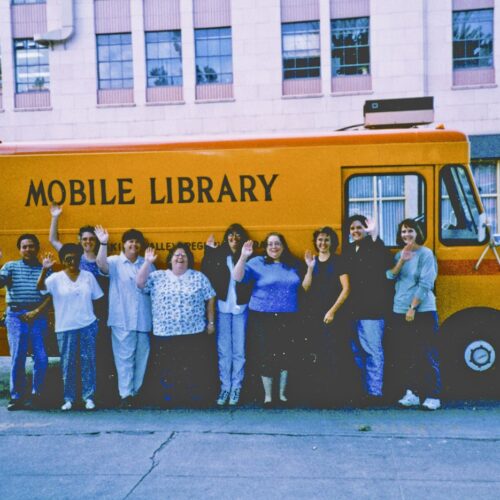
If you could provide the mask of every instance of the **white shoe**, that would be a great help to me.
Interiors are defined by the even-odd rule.
[[[411,390],[407,390],[406,393],[398,402],[401,406],[408,407],[416,406],[420,405],[420,398],[414,394]]]
[[[240,389],[238,388],[234,388],[236,389],[232,389],[230,394],[229,403],[230,406],[234,406],[238,404],[240,396]]]
[[[422,405],[425,409],[433,411],[438,409],[441,407],[441,403],[439,399],[435,398],[426,398]]]
[[[96,407],[94,401],[91,399],[86,399],[85,402],[85,409],[88,410],[94,410]]]
[[[67,401],[61,406],[61,410],[64,411],[68,411],[72,409],[72,403],[71,401]]]
[[[223,390],[221,390],[217,400],[216,403],[218,406],[222,406],[226,404],[230,395],[229,391]]]

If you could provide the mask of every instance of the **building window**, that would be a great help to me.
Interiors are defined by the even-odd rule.
[[[414,174],[405,175],[357,175],[349,178],[347,188],[348,193],[347,210],[348,216],[360,214],[376,221],[381,238],[387,246],[396,246],[397,227],[400,222],[406,218],[411,218],[421,223],[425,236],[425,185],[422,177]]]
[[[476,184],[478,187],[480,196],[494,235],[500,232],[499,218],[500,196],[500,161],[494,160],[480,161],[470,163]]]
[[[99,90],[110,89],[126,89],[133,88],[132,42],[130,33],[125,33],[121,34],[97,35],[98,84]]]
[[[342,19],[336,19],[331,21],[332,77],[356,75],[370,75],[369,25],[369,17],[358,17],[360,18]]]
[[[477,10],[457,11],[453,12],[453,69],[489,67],[493,67],[493,9],[484,9],[482,10]]]
[[[312,21],[308,22],[282,23],[283,79],[312,78],[320,77],[320,40],[319,21]]]
[[[220,83],[233,83],[231,32],[231,27],[224,27],[222,28],[195,29],[195,36],[196,72],[196,81],[197,85],[203,84]]]
[[[168,86],[182,86],[182,61],[181,30],[172,30],[168,31],[146,32],[147,83],[147,87]]]
[[[29,4],[46,3],[46,0],[12,0],[12,4],[14,5]]]
[[[35,42],[31,39],[18,39],[14,40],[15,56],[15,65],[16,93],[48,91],[50,82],[49,73],[49,48]]]

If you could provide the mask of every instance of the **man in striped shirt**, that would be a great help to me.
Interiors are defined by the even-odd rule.
[[[6,295],[7,311],[5,320],[7,331],[11,357],[11,364],[10,387],[11,399],[7,407],[9,411],[23,409],[28,401],[26,397],[26,374],[25,367],[28,350],[30,346],[34,359],[33,379],[32,388],[33,404],[39,403],[48,364],[48,359],[44,344],[44,336],[47,329],[47,316],[45,311],[51,298],[44,298],[37,289],[37,283],[42,267],[38,259],[39,241],[34,234],[22,234],[17,241],[17,247],[20,253],[21,259],[7,262],[0,271],[0,287],[7,287]]]

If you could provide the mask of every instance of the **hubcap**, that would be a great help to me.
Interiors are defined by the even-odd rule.
[[[479,340],[471,343],[466,347],[464,354],[464,359],[468,367],[475,371],[480,372],[486,371],[493,366],[496,359],[495,350],[491,344],[483,340]]]

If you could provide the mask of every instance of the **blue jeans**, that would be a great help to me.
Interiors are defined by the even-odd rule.
[[[369,395],[378,396],[382,396],[384,363],[383,338],[385,323],[384,319],[363,319],[355,321],[357,336],[351,341],[351,345],[354,356],[354,360],[361,371],[365,393]]]
[[[217,323],[217,343],[219,376],[222,390],[240,389],[244,377],[245,355],[245,337],[248,312],[246,311],[240,314],[222,313],[218,312]]]
[[[8,308],[6,318],[6,325],[8,336],[11,358],[10,391],[12,399],[20,399],[25,396],[26,384],[26,374],[25,367],[28,350],[30,345],[34,359],[34,363],[32,389],[32,394],[41,394],[48,364],[48,358],[45,350],[44,341],[44,335],[47,330],[47,317],[42,315],[31,321],[25,321],[21,319],[22,315],[29,311],[28,309],[16,310],[15,312]]]
[[[64,390],[64,400],[72,402],[76,399],[77,354],[80,355],[81,374],[82,384],[82,400],[93,399],[95,391],[96,379],[96,369],[95,352],[96,338],[98,327],[98,322],[96,321],[90,325],[81,329],[62,332],[57,333],[58,344],[61,357],[61,366],[63,378]]]

